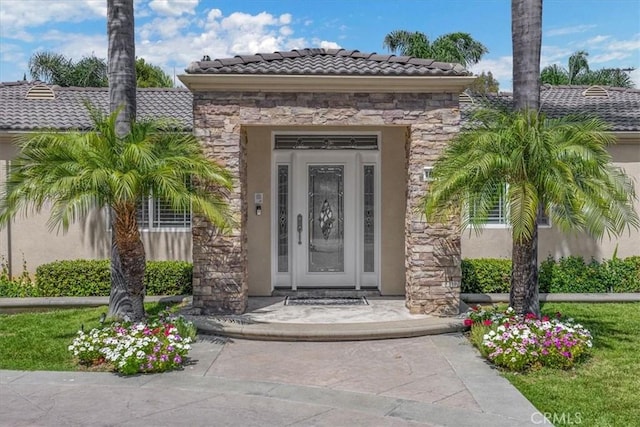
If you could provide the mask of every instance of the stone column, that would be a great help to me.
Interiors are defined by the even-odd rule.
[[[421,200],[427,188],[423,178],[423,168],[432,165],[446,143],[457,130],[453,127],[443,126],[443,110],[431,115],[425,123],[411,125],[407,146],[408,172],[406,215],[405,220],[406,290],[406,306],[412,314],[455,315],[459,313],[460,279],[460,235],[457,230],[455,217],[447,224],[428,224],[422,215]]]
[[[200,309],[203,314],[240,314],[246,310],[248,299],[246,248],[246,222],[247,214],[246,191],[246,171],[245,150],[246,138],[241,131],[239,120],[239,108],[235,106],[220,106],[205,103],[195,105],[194,118],[196,136],[201,140],[207,156],[224,166],[230,171],[234,179],[233,187],[229,194],[229,204],[235,225],[228,231],[219,230],[204,219],[196,216],[192,224],[193,247],[193,307]]]

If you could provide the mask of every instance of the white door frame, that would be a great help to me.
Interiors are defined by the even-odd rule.
[[[292,134],[301,135],[320,134],[353,135],[378,135],[378,150],[313,150],[307,149],[273,150],[271,166],[272,174],[271,199],[271,288],[295,289],[299,287],[346,287],[358,290],[363,287],[380,289],[381,193],[381,169],[380,165],[381,137],[380,132],[272,132],[272,149],[276,134]],[[308,259],[307,254],[308,243],[306,206],[308,202],[308,168],[310,164],[321,165],[341,164],[345,166],[345,212],[349,209],[353,212],[350,219],[345,218],[345,272],[333,286],[322,274],[306,272]],[[364,272],[364,231],[362,215],[364,202],[363,198],[364,190],[363,170],[365,165],[374,165],[374,219],[375,241],[374,248],[374,272]],[[288,205],[287,209],[288,227],[288,272],[278,272],[278,166],[288,166]],[[298,212],[303,214],[302,244],[298,246],[297,219]],[[304,212],[294,211],[294,202],[304,206]],[[300,180],[295,179],[296,174],[305,178]],[[296,247],[304,247],[304,251],[298,251]]]

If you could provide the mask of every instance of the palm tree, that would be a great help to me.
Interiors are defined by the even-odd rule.
[[[539,110],[540,100],[540,65],[542,30],[542,0],[512,0],[511,12],[512,18],[513,83],[513,97],[515,110],[523,113],[525,118],[536,118],[535,114],[531,113]],[[540,315],[538,287],[538,269],[537,265],[538,231],[537,226],[532,229],[531,238],[523,239],[514,239],[512,243],[512,269],[510,293],[510,304],[520,315],[527,312]]]
[[[29,62],[29,71],[32,78],[37,80],[41,80],[47,83],[65,87],[75,86],[84,87],[103,87],[107,86],[107,67],[104,60],[93,56],[85,57],[77,62],[65,57],[64,55],[51,52],[37,52],[30,57]]]
[[[478,62],[484,54],[488,52],[487,48],[481,43],[473,39],[470,34],[460,32],[445,34],[437,38],[431,43],[425,34],[417,31],[413,32],[402,30],[395,30],[386,35],[383,42],[383,46],[391,51],[402,55],[433,59],[438,61],[459,63],[464,66],[472,65]]]
[[[598,85],[618,87],[633,88],[634,84],[627,72],[634,69],[604,68],[597,70],[591,70],[588,63],[588,52],[584,51],[579,51],[574,53],[569,57],[567,69],[555,64],[545,67],[541,72],[541,82],[545,84],[556,85]]]
[[[173,123],[151,122],[132,122],[130,132],[122,138],[115,129],[119,110],[106,117],[91,109],[95,129],[89,132],[63,132],[43,133],[27,137],[18,143],[19,155],[12,163],[5,190],[0,200],[0,224],[5,224],[19,212],[40,212],[46,205],[51,207],[49,226],[66,230],[70,224],[84,217],[93,209],[108,208],[113,215],[112,224],[113,244],[117,250],[128,297],[112,314],[138,321],[145,316],[143,301],[144,291],[145,252],[138,228],[137,207],[139,201],[150,196],[167,203],[177,212],[191,209],[224,229],[230,221],[225,194],[231,186],[230,175],[220,166],[206,158],[197,139],[191,134],[176,131]],[[192,180],[198,181],[198,186],[191,185]]]
[[[511,112],[491,110],[478,110],[470,119],[475,128],[461,132],[448,146],[435,164],[423,207],[428,220],[445,221],[449,215],[462,212],[461,226],[481,231],[502,192],[506,205],[508,222],[511,228],[514,249],[512,281],[512,304],[518,313],[534,312],[535,308],[513,296],[513,290],[524,277],[517,272],[530,270],[532,261],[525,251],[531,247],[536,235],[538,211],[544,211],[560,230],[585,232],[598,238],[606,233],[617,235],[627,228],[639,228],[640,220],[633,206],[635,194],[632,180],[619,168],[612,165],[607,146],[615,140],[602,120],[595,118],[571,117],[549,119],[534,110]]]
[[[29,60],[29,72],[32,79],[39,80],[49,84],[67,87],[73,86],[80,87],[108,87],[108,68],[107,63],[104,59],[93,56],[85,57],[77,62],[61,54],[50,52],[36,52]],[[138,88],[174,87],[172,78],[166,73],[159,66],[146,62],[144,58],[135,58],[136,84]]]
[[[172,78],[163,71],[161,67],[148,63],[142,58],[137,58],[135,63],[136,73],[136,83],[138,88],[166,87],[169,88],[174,86]]]

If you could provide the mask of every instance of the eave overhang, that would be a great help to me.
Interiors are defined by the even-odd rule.
[[[329,93],[437,93],[450,92],[457,93],[461,92],[475,80],[476,76],[364,76],[342,75],[267,75],[245,74],[184,74],[177,76],[183,84],[193,92],[219,92],[223,91],[242,92],[306,92]]]
[[[640,144],[640,131],[614,131],[613,134],[615,135],[617,144]]]

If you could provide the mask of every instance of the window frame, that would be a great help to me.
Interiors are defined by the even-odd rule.
[[[137,211],[139,215],[138,220],[140,232],[184,232],[191,231],[193,217],[193,213],[190,207],[186,213],[180,214],[161,204],[163,200],[151,196],[141,199],[138,203],[138,207]],[[162,220],[163,210],[172,214],[170,215],[187,217],[182,222],[183,226],[176,225],[162,226]],[[141,206],[146,203],[146,208],[141,209]]]
[[[504,196],[507,192],[508,188],[508,184],[505,184],[503,193],[500,196],[498,204],[494,209],[498,209],[501,213],[499,217],[501,222],[486,222],[480,225],[481,227],[489,229],[503,229],[510,228],[510,226],[507,222],[508,212],[508,205],[505,200]],[[546,220],[543,222],[538,220],[537,224],[538,228],[552,228],[551,220],[549,216],[542,213],[542,207],[543,206],[539,205],[539,214],[538,219]],[[471,207],[470,205],[468,214],[471,219]]]

